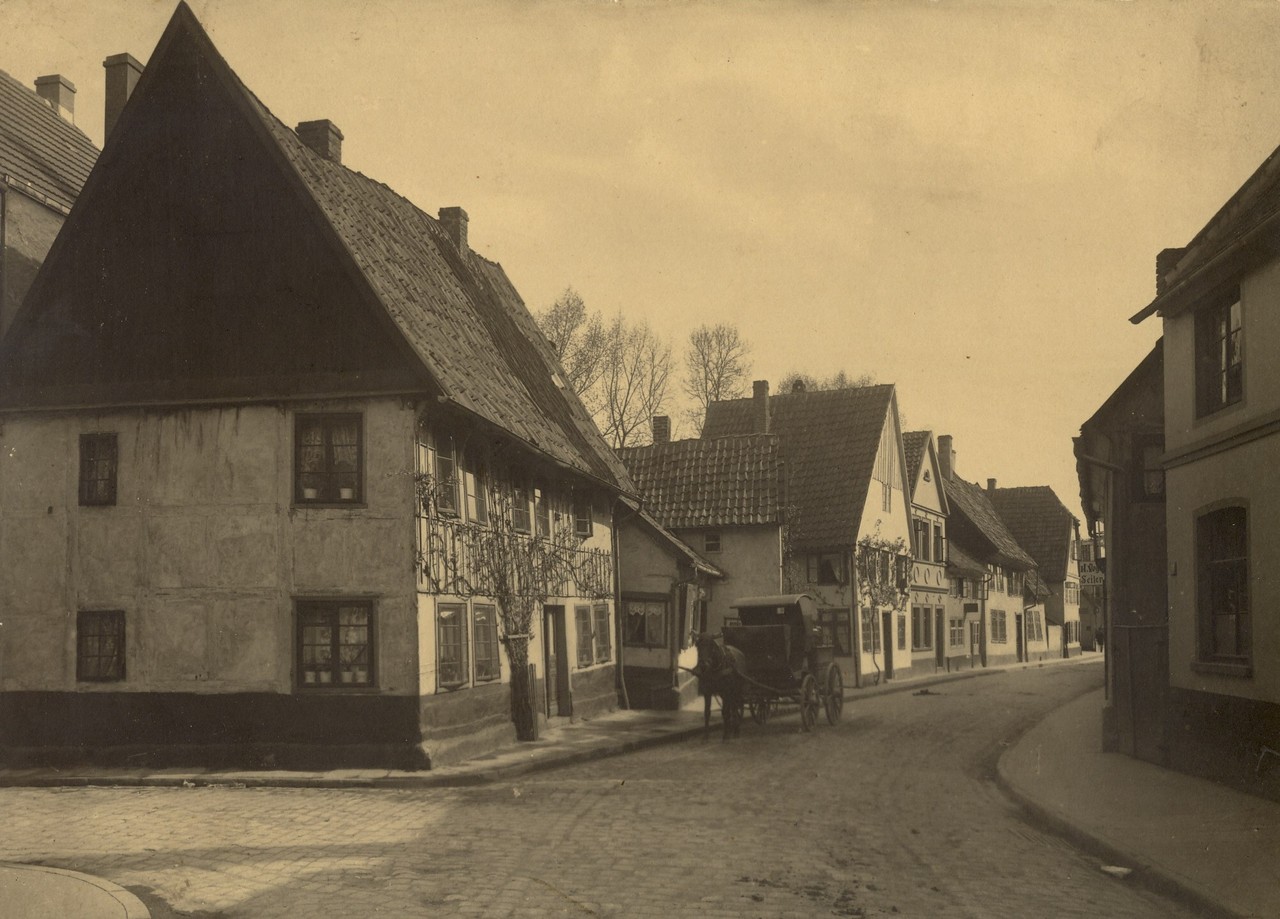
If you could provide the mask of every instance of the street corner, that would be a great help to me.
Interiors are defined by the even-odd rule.
[[[150,912],[138,897],[122,887],[98,877],[73,871],[40,865],[0,863],[0,896],[6,905],[7,914],[25,919],[65,919],[70,916],[79,919],[152,919]]]

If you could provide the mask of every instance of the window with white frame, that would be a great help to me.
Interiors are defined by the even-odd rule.
[[[950,648],[963,648],[964,644],[964,620],[961,618],[953,618],[948,619],[948,644]]]
[[[612,658],[612,651],[610,613],[608,603],[598,602],[593,605],[595,660],[597,664],[609,662]]]
[[[469,649],[466,607],[460,603],[439,603],[437,607],[437,670],[439,687],[445,689],[457,689],[469,684]]]
[[[1238,293],[1228,302],[1202,310],[1195,316],[1195,348],[1196,404],[1198,417],[1208,415],[1243,400],[1243,343],[1242,306]]]
[[[861,610],[862,650],[867,653],[879,653],[881,649],[881,638],[880,629],[874,609],[868,607]]]
[[[933,607],[912,606],[912,649],[916,651],[929,650],[933,649]]]
[[[472,626],[474,653],[474,678],[477,683],[494,681],[500,679],[500,657],[496,606],[477,603],[472,606]]]
[[[991,639],[993,643],[1007,643],[1008,638],[1007,633],[1007,619],[1005,611],[1001,610],[991,610]]]

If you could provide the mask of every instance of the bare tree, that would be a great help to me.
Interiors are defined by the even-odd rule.
[[[740,397],[746,394],[746,383],[751,374],[750,347],[735,326],[720,324],[709,326],[703,324],[691,332],[684,356],[685,370],[684,391],[695,403],[686,413],[686,419],[700,435],[708,405],[713,401]]]
[[[607,441],[615,448],[644,442],[652,416],[663,413],[667,400],[672,348],[669,342],[660,338],[646,322],[629,323],[619,314],[607,322],[600,312],[590,310],[574,290],[568,287],[552,306],[535,317],[560,360],[568,386],[578,394]]]
[[[603,369],[603,359],[608,350],[605,338],[606,330],[602,316],[597,312],[589,312],[580,295],[571,287],[567,287],[557,300],[545,311],[536,314],[536,321],[549,340],[565,374],[565,382],[579,397],[583,396],[598,383]]]
[[[606,440],[615,448],[635,445],[644,441],[652,416],[662,413],[666,402],[671,360],[671,345],[658,337],[646,322],[628,324],[619,313],[610,324],[606,332],[607,350],[598,393],[589,394],[587,401]]]
[[[873,385],[877,382],[872,374],[865,373],[857,377],[851,377],[843,369],[830,377],[820,379],[803,371],[793,370],[782,377],[778,385],[778,393],[788,393],[794,391],[816,391],[857,388]]]

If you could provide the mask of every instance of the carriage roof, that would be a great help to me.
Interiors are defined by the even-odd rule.
[[[783,622],[805,628],[812,628],[817,622],[817,602],[813,596],[805,593],[795,594],[760,596],[740,598],[731,603],[730,607],[738,611],[740,621],[746,625],[759,625]]]

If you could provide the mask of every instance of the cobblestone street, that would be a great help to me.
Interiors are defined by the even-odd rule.
[[[842,724],[800,734],[796,714],[783,714],[763,727],[748,723],[730,743],[694,741],[543,773],[513,783],[475,788],[397,791],[258,788],[0,789],[5,828],[0,859],[76,869],[104,877],[141,895],[155,915],[249,917],[387,915],[815,916],[1107,917],[1190,915],[1173,904],[1102,874],[1096,860],[1029,826],[993,782],[994,762],[1007,741],[1043,714],[1101,682],[1101,666],[1075,666],[1016,672],[947,684],[920,695],[902,693],[848,704]]]

